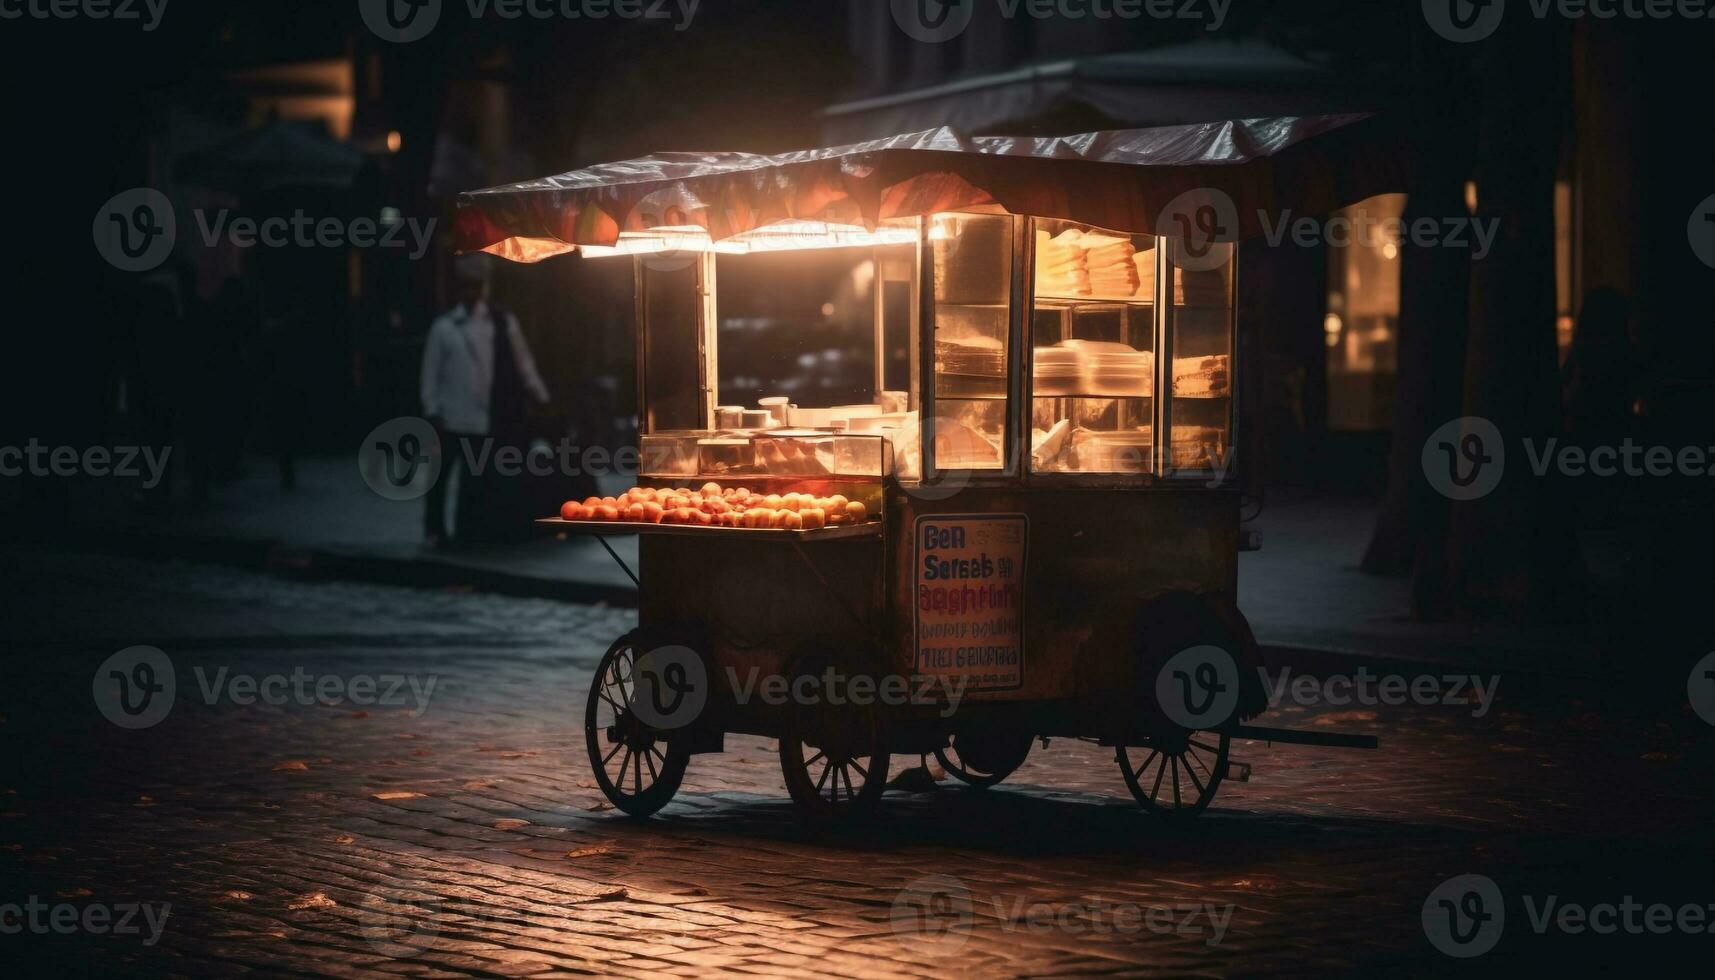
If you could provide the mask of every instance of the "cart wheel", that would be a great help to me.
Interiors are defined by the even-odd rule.
[[[884,743],[878,705],[788,705],[778,746],[786,788],[801,817],[815,821],[840,820],[872,811],[885,790],[890,759]]]
[[[634,817],[648,817],[669,802],[679,787],[688,763],[688,753],[677,747],[665,734],[646,725],[631,709],[637,658],[654,646],[645,642],[639,631],[631,631],[615,641],[601,660],[592,682],[586,707],[585,726],[586,743],[594,775],[605,796],[617,808]]]
[[[1147,745],[1130,749],[1122,745],[1116,751],[1116,758],[1131,794],[1146,810],[1169,819],[1187,819],[1197,816],[1209,805],[1226,774],[1230,739],[1228,735],[1216,732],[1179,730],[1159,737]],[[1141,764],[1133,766],[1129,752],[1136,752],[1144,756]]]
[[[948,745],[935,751],[936,759],[946,772],[973,788],[982,789],[998,784],[1015,771],[1027,758],[1034,736],[985,734],[952,735]]]

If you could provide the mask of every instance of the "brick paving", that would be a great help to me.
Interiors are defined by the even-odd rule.
[[[1495,711],[1474,719],[1471,706],[1280,709],[1265,723],[1381,734],[1377,753],[1235,743],[1234,758],[1256,767],[1250,783],[1226,783],[1209,814],[1181,831],[1136,810],[1107,749],[1056,740],[997,790],[891,793],[874,823],[837,832],[804,830],[793,821],[771,743],[733,736],[724,755],[695,757],[678,798],[654,820],[636,823],[610,810],[592,781],[582,747],[581,712],[591,668],[609,641],[634,623],[630,611],[465,593],[307,582],[191,565],[25,554],[4,571],[9,773],[0,789],[0,903],[172,903],[160,936],[0,934],[5,958],[59,973],[223,974],[447,977],[544,975],[991,976],[1091,973],[1149,976],[1418,975],[1644,961],[1689,945],[1706,957],[1715,937],[1534,936],[1515,904],[1501,946],[1478,961],[1449,960],[1426,941],[1419,916],[1429,890],[1456,873],[1486,873],[1511,894],[1715,903],[1715,855],[1709,840],[1715,731],[1669,697],[1651,714],[1616,710],[1602,688],[1502,683]],[[437,681],[425,708],[202,703],[195,668],[232,674],[408,674]],[[179,696],[161,724],[131,732],[108,723],[91,703],[91,674],[107,655],[133,644],[157,645],[174,659]],[[939,938],[896,928],[895,898],[926,876],[949,876],[970,894],[968,926]],[[1170,930],[1103,928],[1103,908],[1180,909]],[[1183,924],[1191,909],[1231,909],[1219,941],[1209,921]],[[1079,910],[1055,924],[1030,917],[1033,902]]]

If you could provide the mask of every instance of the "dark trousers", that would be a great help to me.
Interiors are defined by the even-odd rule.
[[[478,456],[484,436],[454,433],[446,430],[437,430],[442,450],[442,466],[439,477],[431,487],[425,499],[425,534],[447,541],[453,537],[447,534],[445,522],[447,487],[457,479],[458,487],[454,504],[454,529],[458,539],[473,539],[481,522],[482,495],[480,491],[480,478],[470,469],[470,461]]]

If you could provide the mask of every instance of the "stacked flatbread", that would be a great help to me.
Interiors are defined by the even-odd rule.
[[[1107,297],[1132,297],[1138,292],[1141,282],[1137,266],[1134,261],[1137,251],[1129,239],[1110,239],[1103,236],[1088,235],[1086,239],[1085,261],[1091,289],[1095,295]]]
[[[1130,238],[1072,228],[1052,237],[1045,231],[1038,231],[1036,241],[1037,295],[1069,297],[1152,298],[1154,291],[1154,255],[1148,252],[1139,253]]]
[[[1046,231],[1038,231],[1036,243],[1036,292],[1040,295],[1063,296],[1089,296],[1093,290],[1086,260],[1085,251],[1078,243],[1079,232],[1073,228],[1052,239]]]
[[[1185,357],[1175,358],[1173,364],[1173,392],[1176,397],[1220,397],[1230,394],[1229,359],[1227,355],[1214,355],[1203,357]]]

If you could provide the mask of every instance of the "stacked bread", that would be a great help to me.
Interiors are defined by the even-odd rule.
[[[1085,236],[1086,248],[1085,257],[1091,289],[1094,295],[1106,297],[1132,297],[1137,293],[1142,283],[1134,259],[1138,252],[1128,238],[1111,238],[1091,234]]]
[[[1036,241],[1036,290],[1038,295],[1063,297],[1150,298],[1154,291],[1153,254],[1139,252],[1129,237],[1071,228],[1052,237],[1045,231],[1038,231]]]
[[[1229,358],[1225,354],[1201,357],[1177,357],[1173,363],[1173,392],[1176,397],[1221,397],[1230,394]]]
[[[1086,260],[1085,251],[1077,241],[1081,233],[1074,228],[1052,238],[1046,231],[1038,231],[1036,245],[1036,290],[1039,295],[1066,296],[1087,296],[1092,294],[1092,284]]]

